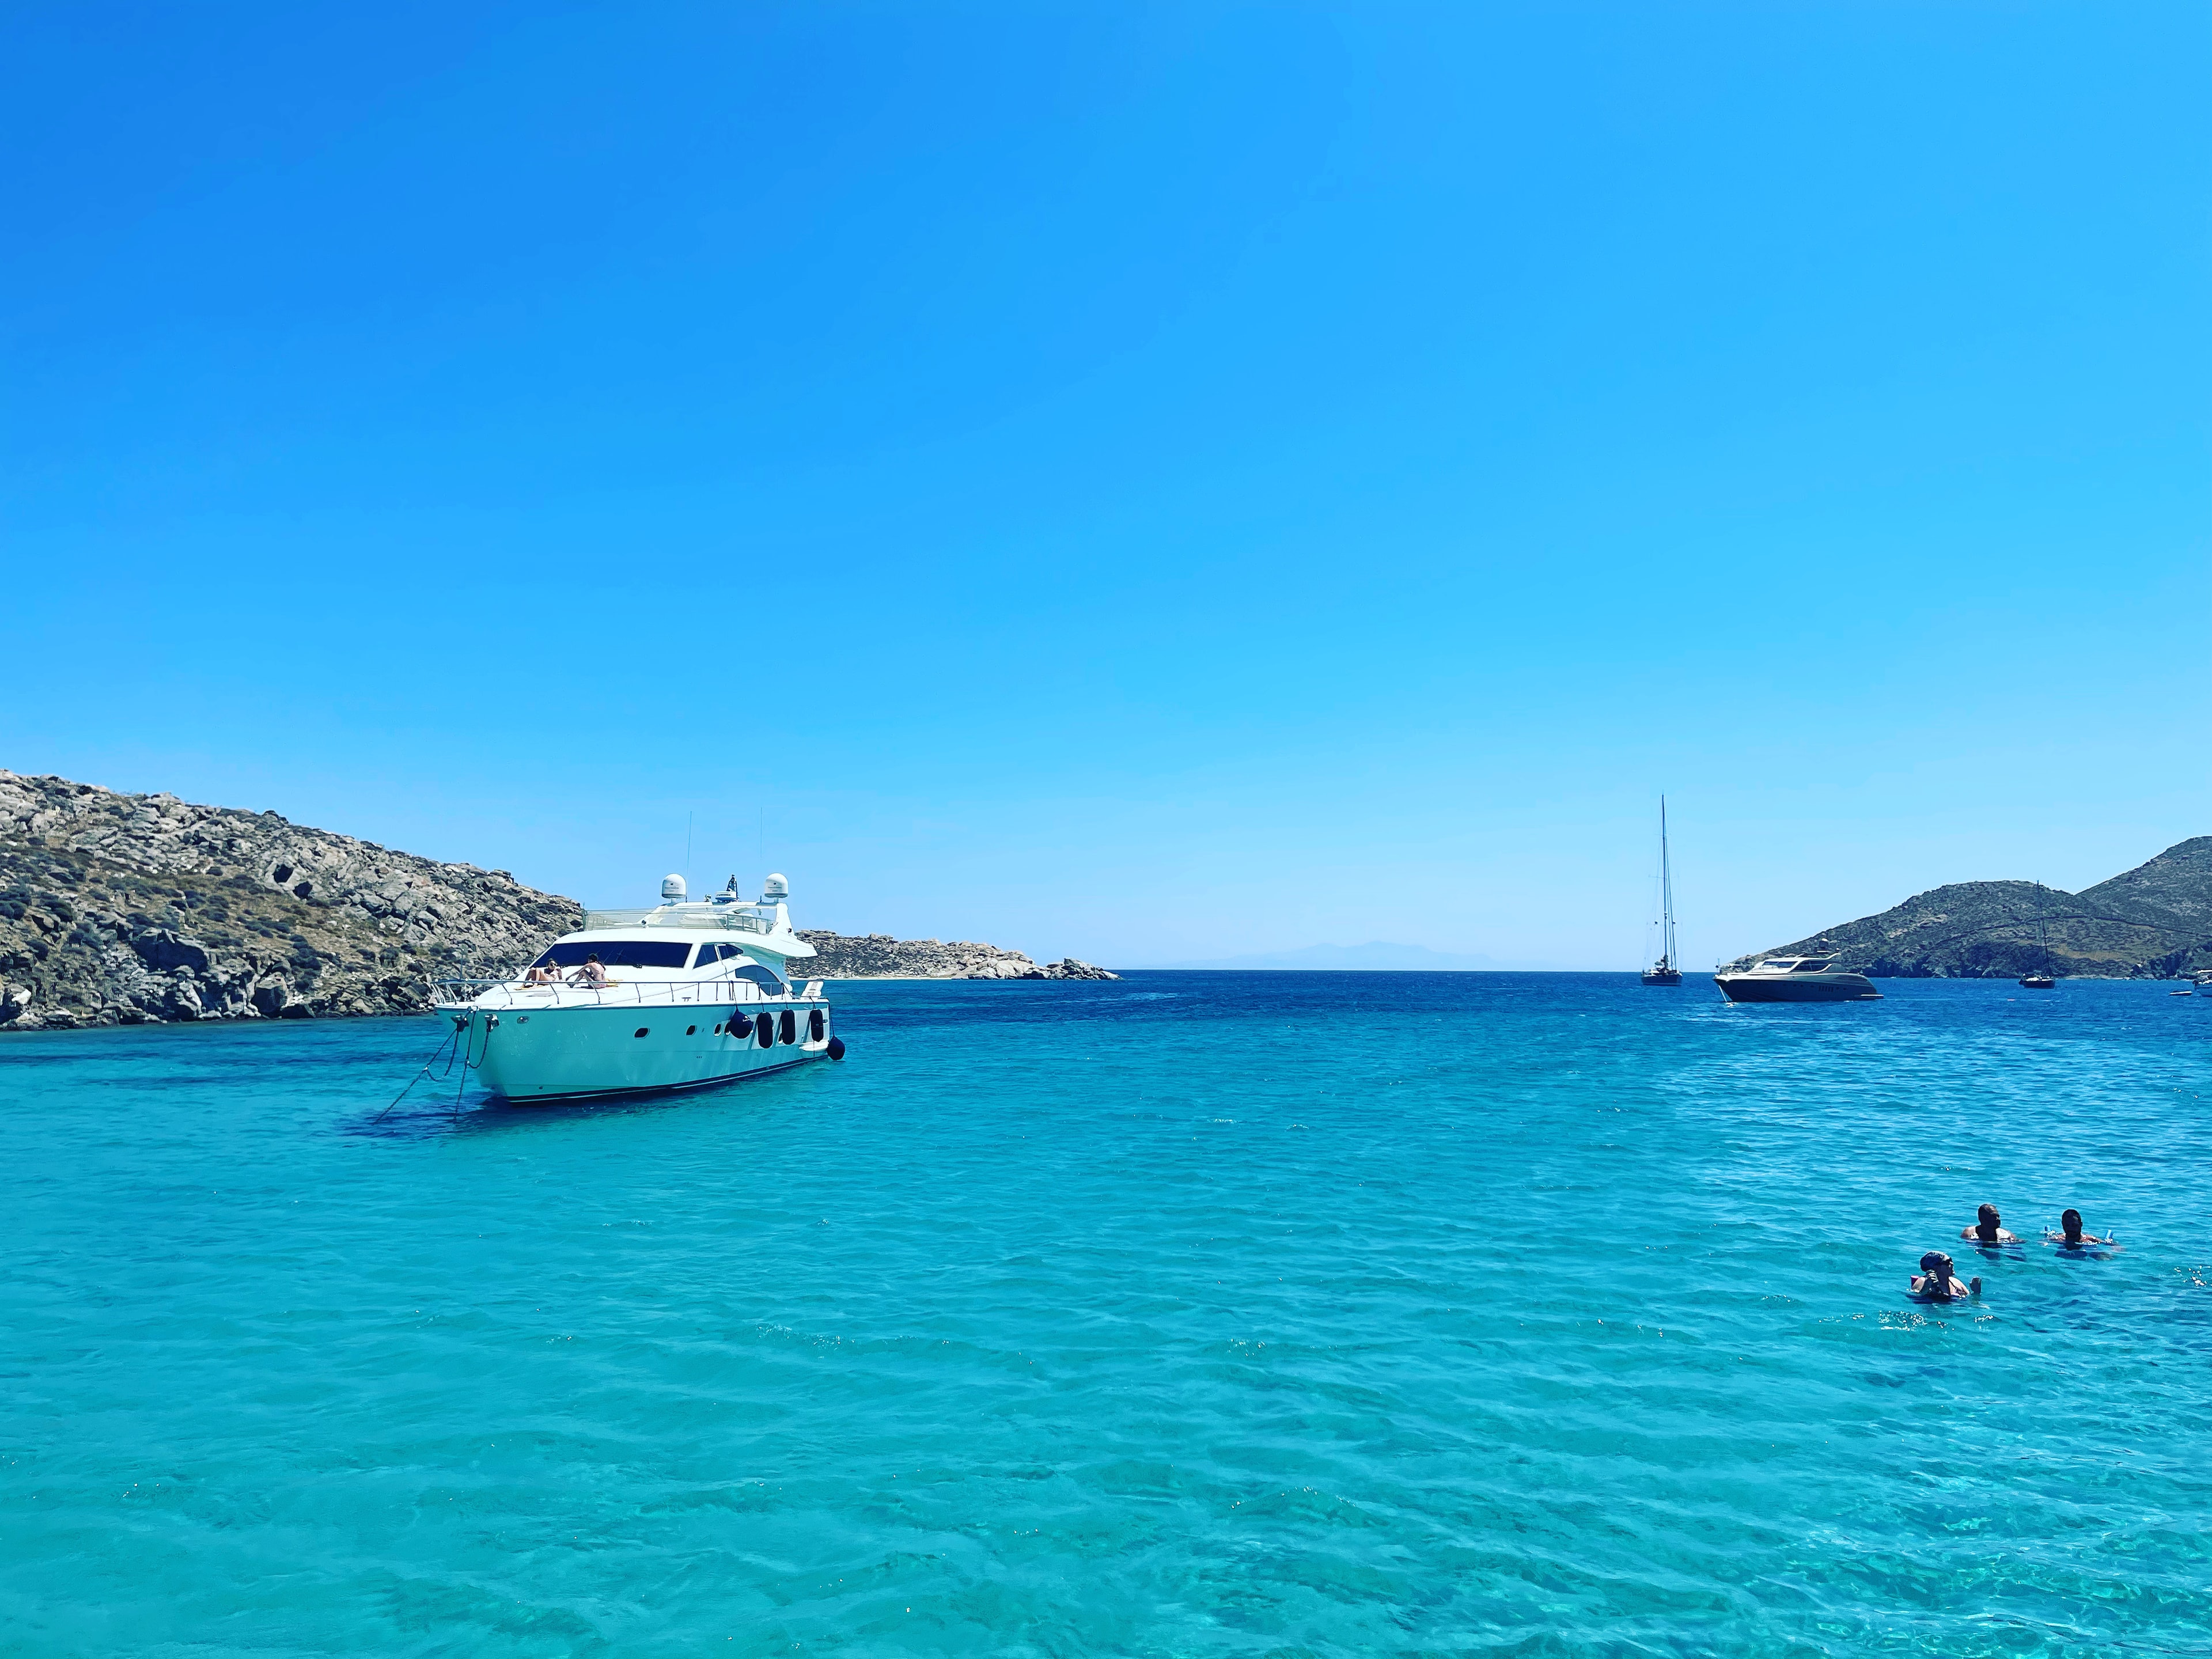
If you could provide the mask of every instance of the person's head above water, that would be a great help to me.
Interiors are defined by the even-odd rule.
[[[2068,1208],[2061,1214],[2062,1228],[2065,1237],[2070,1241],[2077,1241],[2081,1237],[2083,1228],[2082,1218],[2077,1209]]]
[[[1919,1265],[1924,1273],[1932,1273],[1950,1265],[1950,1258],[1942,1252],[1928,1251],[1921,1257]]]
[[[2000,1229],[2001,1217],[1996,1206],[1984,1202],[1978,1208],[1976,1231],[1986,1239],[1993,1239]]]

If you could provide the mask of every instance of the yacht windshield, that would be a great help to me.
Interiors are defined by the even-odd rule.
[[[1799,961],[1791,970],[1796,972],[1815,972],[1826,970],[1830,964],[1828,961],[1818,959],[1808,959]]]
[[[617,939],[564,942],[550,947],[533,966],[571,969],[581,965],[588,956],[596,955],[604,967],[680,969],[686,965],[692,946],[686,941]]]
[[[769,969],[758,964],[748,963],[726,972],[726,977],[749,981],[759,987],[765,994],[773,997],[789,995],[789,987]]]

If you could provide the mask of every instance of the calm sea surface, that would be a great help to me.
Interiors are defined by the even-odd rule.
[[[5,1173],[0,1231],[0,1652],[18,1656],[927,1654],[2212,1654],[2212,1004],[2153,985],[1891,982],[1877,1005],[1731,1009],[1705,983],[1647,992],[1626,975],[1150,974],[1109,984],[855,984],[839,992],[849,1060],[668,1103],[509,1111],[443,1090],[373,1120],[440,1037],[428,1019],[106,1031],[0,1037]],[[1984,1261],[1955,1237],[1984,1199],[2031,1236],[2073,1203],[2124,1249],[2071,1261],[2038,1243]],[[1903,1292],[1919,1252],[1939,1246],[1987,1282],[1978,1307],[1917,1309]]]

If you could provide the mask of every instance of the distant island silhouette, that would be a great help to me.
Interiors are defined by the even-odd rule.
[[[1442,952],[1421,946],[1376,941],[1355,945],[1317,945],[1286,951],[1158,964],[1161,968],[1198,970],[1415,971],[1495,971],[1539,970],[1536,964],[1504,961],[1484,955]]]

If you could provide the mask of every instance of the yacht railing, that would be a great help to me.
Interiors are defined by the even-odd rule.
[[[517,979],[441,979],[429,981],[434,1006],[443,1008],[464,1006],[528,1010],[602,1006],[662,1006],[823,1000],[821,980],[814,980],[775,996],[751,979],[726,976],[702,981],[625,981],[617,976],[603,988],[579,984],[532,985]]]

